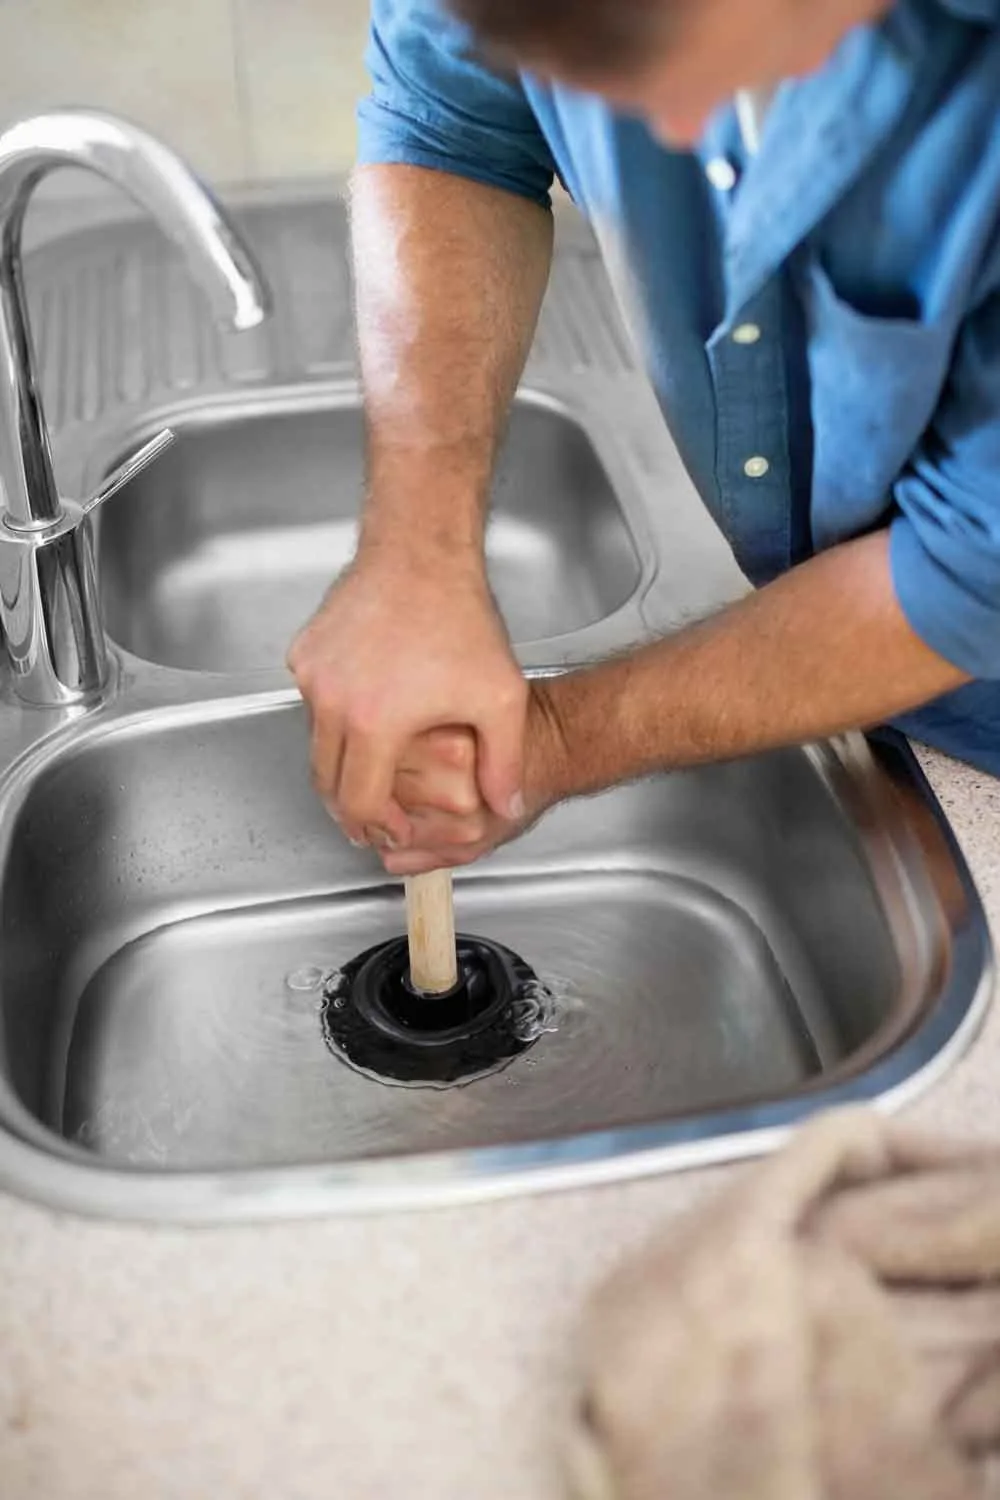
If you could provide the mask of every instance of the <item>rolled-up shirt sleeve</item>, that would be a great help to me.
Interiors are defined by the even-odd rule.
[[[431,0],[373,0],[366,60],[373,87],[358,109],[359,163],[401,163],[437,169],[502,188],[549,207],[554,168],[551,153],[519,81],[490,70],[478,56],[469,30],[449,17]]]
[[[1000,293],[993,293],[965,322],[955,348],[947,387],[924,440],[895,486],[896,514],[891,524],[890,553],[894,590],[910,626],[934,651],[975,678],[1000,679]]]

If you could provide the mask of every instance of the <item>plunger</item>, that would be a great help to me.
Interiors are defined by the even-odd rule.
[[[451,872],[439,871],[406,879],[407,936],[379,944],[349,961],[330,983],[325,993],[323,1020],[327,1043],[343,1060],[386,1081],[417,1084],[446,1084],[477,1076],[509,1061],[538,1038],[525,1023],[524,1011],[540,993],[536,975],[520,956],[493,940],[456,933]]]

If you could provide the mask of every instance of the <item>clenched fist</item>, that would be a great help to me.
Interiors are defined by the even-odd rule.
[[[476,796],[496,819],[516,824],[523,816],[522,754],[528,691],[487,584],[481,557],[457,550],[444,567],[439,556],[432,566],[413,551],[373,544],[364,548],[289,649],[288,662],[312,718],[312,772],[318,793],[351,839],[400,852],[413,846],[413,821],[396,796],[396,783],[407,748],[427,731],[466,728],[474,743]]]

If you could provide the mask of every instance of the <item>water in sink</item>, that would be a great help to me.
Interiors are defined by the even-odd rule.
[[[111,1160],[146,1166],[220,1167],[313,1160],[350,1160],[378,1154],[479,1146],[497,1140],[637,1123],[715,1102],[789,1090],[820,1070],[820,1054],[764,936],[738,907],[692,879],[636,871],[508,881],[472,880],[459,886],[459,916],[464,929],[507,943],[535,963],[540,977],[558,996],[558,1024],[504,1070],[448,1091],[397,1089],[349,1069],[325,1047],[316,990],[289,987],[287,975],[307,969],[323,974],[398,927],[402,913],[398,892],[278,904],[263,909],[192,918],[157,930],[123,947],[95,974],[81,995],[58,1103],[61,1132]]]

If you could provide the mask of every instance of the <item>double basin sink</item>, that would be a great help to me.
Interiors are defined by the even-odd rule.
[[[325,979],[358,952],[402,931],[402,895],[370,854],[350,847],[309,787],[307,719],[282,667],[287,642],[352,555],[363,474],[363,425],[346,320],[314,333],[344,259],[343,217],[334,203],[290,199],[247,207],[243,220],[278,290],[278,322],[252,360],[205,333],[164,247],[131,221],[54,238],[28,266],[47,348],[72,356],[56,313],[82,327],[97,287],[118,348],[72,394],[50,358],[48,402],[62,411],[56,453],[67,480],[92,480],[166,419],[178,434],[173,448],[100,512],[97,536],[100,590],[118,678],[110,701],[84,714],[0,709],[0,1185],[65,1209],[154,1220],[208,1221],[442,1202],[669,1169],[763,1150],[812,1110],[853,1099],[901,1100],[939,1075],[973,1035],[988,996],[992,960],[980,903],[942,816],[905,743],[889,735],[843,740],[660,777],[556,809],[526,836],[456,878],[459,927],[506,944],[533,965],[553,996],[551,1026],[509,1066],[453,1089],[395,1087],[347,1067],[327,1049],[320,1014]],[[557,671],[713,606],[735,585],[724,548],[698,507],[629,352],[591,243],[574,228],[561,247],[538,341],[498,469],[488,550],[493,588],[526,668]],[[157,318],[141,298],[159,286]]]

